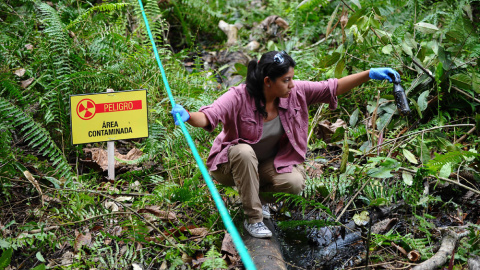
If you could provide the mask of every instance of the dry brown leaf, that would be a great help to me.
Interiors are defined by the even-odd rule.
[[[337,205],[336,204],[335,215],[337,215],[340,210],[343,209],[344,203],[343,199],[342,201],[341,199]]]
[[[185,253],[182,253],[182,261],[185,263],[191,263],[193,259],[192,257]]]
[[[226,232],[223,240],[222,243],[221,251],[235,256],[239,254],[238,253],[232,240],[232,238],[230,234]]]
[[[68,251],[62,255],[61,259],[61,263],[64,267],[65,266],[69,265],[73,263],[73,260],[75,256],[73,252]]]
[[[421,257],[420,253],[418,251],[414,250],[413,250],[409,252],[407,256],[410,261],[414,262],[418,261]]]
[[[126,245],[122,246],[122,247],[119,254],[121,256],[119,257],[123,257],[123,256],[126,252],[128,248],[128,247],[129,246]]]
[[[348,22],[348,12],[345,10],[342,14],[340,20],[340,22],[343,30],[345,28]]]
[[[51,197],[47,195],[43,195],[42,197],[44,201],[49,202],[59,203],[59,205],[62,201],[60,199]]]
[[[118,206],[115,202],[107,201],[105,203],[104,201],[104,206],[107,210],[110,209],[113,211],[111,212],[115,212],[119,211],[119,207]]]
[[[320,163],[313,160],[312,160],[308,162],[305,167],[308,174],[309,175],[322,175],[323,173],[323,169],[325,166],[325,164]]]
[[[92,238],[90,233],[88,232],[84,235],[80,233],[77,236],[75,240],[74,247],[74,252],[76,253],[80,250],[82,246],[87,245],[88,247],[91,243]]]
[[[330,142],[331,137],[339,127],[342,127],[347,128],[347,124],[343,120],[339,119],[334,123],[332,123],[327,120],[320,121],[317,127],[315,127],[315,130],[317,138],[321,139],[328,143]]]
[[[113,230],[112,236],[113,235],[118,237],[122,235],[122,231],[123,231],[122,227],[119,226],[115,226]]]
[[[115,201],[119,202],[128,201],[132,200],[134,198],[130,196],[121,196],[116,198],[115,197]]]
[[[22,77],[25,73],[27,71],[23,68],[21,68],[16,70],[15,69],[14,74],[17,75],[18,77]]]
[[[160,270],[166,270],[167,268],[167,264],[165,260],[162,262],[162,264],[159,269]]]
[[[135,181],[135,182],[130,184],[129,187],[134,190],[136,191],[140,191],[141,185],[139,181]]]
[[[43,194],[43,193],[38,183],[31,173],[27,170],[23,172],[24,175],[32,184],[37,190],[39,193],[41,200],[42,206],[44,205]]]
[[[85,148],[82,150],[86,153],[91,153],[92,157],[92,160],[100,166],[103,171],[107,171],[108,169],[108,155],[106,150],[99,148]],[[120,154],[116,149],[114,155],[118,159],[122,160],[129,161],[135,160],[139,158],[143,155],[142,151],[136,148],[133,148],[125,155]],[[114,165],[115,163],[115,168],[118,168],[124,165],[124,163],[122,163],[116,159],[115,158]]]
[[[388,218],[386,219],[381,221],[374,224],[372,227],[371,231],[376,234],[384,234],[386,233],[398,223],[398,218]]]
[[[203,227],[199,228],[197,228],[191,229],[189,230],[192,236],[204,236],[208,234],[208,229]]]
[[[99,231],[99,230],[103,229],[103,226],[99,225],[97,225],[93,227],[90,231],[91,232]]]
[[[173,212],[169,211],[169,212],[162,210],[161,211],[159,206],[146,206],[145,208],[138,210],[138,213],[149,213],[154,215],[158,217],[162,220],[168,220],[173,221],[177,220],[176,214]]]
[[[34,81],[34,78],[32,78],[22,81],[21,82],[21,87],[25,89],[26,88]]]
[[[34,48],[32,44],[27,44],[26,43],[25,48],[30,51],[34,49],[32,48]]]

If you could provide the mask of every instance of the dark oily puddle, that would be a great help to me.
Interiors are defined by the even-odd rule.
[[[284,258],[287,263],[287,269],[323,269],[327,270],[334,269],[343,269],[361,264],[365,251],[365,246],[362,240],[361,232],[348,229],[343,230],[338,226],[315,228],[289,229],[283,230],[276,226],[278,236]]]

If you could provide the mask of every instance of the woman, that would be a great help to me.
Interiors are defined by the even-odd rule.
[[[263,218],[270,218],[269,208],[264,204],[259,192],[284,192],[294,194],[300,193],[305,186],[305,175],[302,164],[307,150],[308,116],[308,105],[319,103],[328,103],[331,110],[337,108],[337,96],[347,92],[353,88],[371,79],[392,81],[391,76],[400,77],[397,72],[389,68],[377,68],[344,77],[340,79],[331,79],[319,82],[293,81],[295,62],[286,52],[273,51],[264,54],[258,62],[254,60],[249,62],[246,83],[233,87],[210,105],[202,107],[199,111],[190,113],[177,103],[171,112],[174,116],[179,113],[183,121],[211,132],[219,123],[223,123],[223,129],[214,141],[207,162],[211,175],[220,183],[238,188],[246,218],[243,225],[253,237],[264,238],[270,237],[273,233],[263,224]]]

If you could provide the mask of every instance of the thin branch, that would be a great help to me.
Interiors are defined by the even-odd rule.
[[[452,88],[466,96],[473,99],[475,101],[479,103],[480,103],[480,100],[476,98],[475,97],[470,95],[464,91],[454,86],[452,86]]]
[[[448,125],[435,127],[411,133],[394,139],[392,139],[371,149],[370,150],[367,154],[372,153],[372,151],[376,150],[376,148],[384,146],[391,143],[395,142],[400,139],[422,133],[438,129],[448,128],[457,127],[467,126],[472,127],[476,125],[472,124],[457,124],[455,125]]]
[[[434,177],[439,179],[459,186],[473,192],[479,194],[480,196],[480,191],[467,186],[453,180],[447,178],[441,177],[430,176],[430,177]],[[417,172],[414,170],[409,169],[402,167],[398,168],[403,171],[404,171],[416,174],[415,173]]]

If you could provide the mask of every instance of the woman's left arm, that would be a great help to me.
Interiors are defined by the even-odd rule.
[[[390,68],[372,68],[372,69],[358,73],[354,74],[338,79],[337,85],[337,89],[336,96],[346,93],[355,87],[361,84],[366,82],[370,79],[382,80],[386,79],[391,82],[394,80],[400,83],[400,75],[394,70]]]
[[[369,74],[370,70],[367,70],[362,72],[354,74],[338,79],[336,95],[338,96],[342,94],[346,93],[355,87],[370,80]]]

